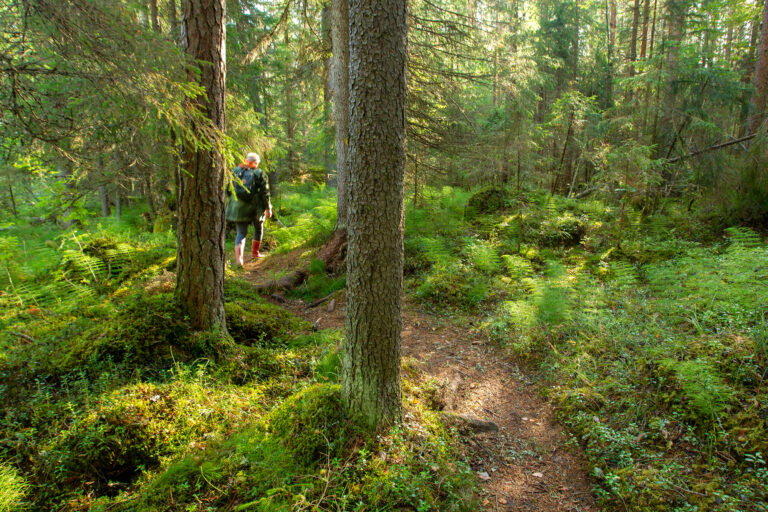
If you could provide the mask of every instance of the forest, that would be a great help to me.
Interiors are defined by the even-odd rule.
[[[0,511],[535,511],[768,512],[768,1],[748,0],[0,0]]]

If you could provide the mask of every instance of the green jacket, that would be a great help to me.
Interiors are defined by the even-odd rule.
[[[246,173],[254,173],[254,183],[258,185],[259,193],[253,194],[250,202],[240,201],[230,187],[227,188],[226,220],[232,222],[252,222],[256,220],[263,222],[265,218],[266,212],[270,205],[269,186],[265,176],[262,170],[258,168],[254,169],[245,168],[238,165],[233,171],[233,174]]]

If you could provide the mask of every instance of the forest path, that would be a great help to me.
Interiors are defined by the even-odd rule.
[[[596,510],[583,462],[576,451],[566,447],[562,428],[555,422],[553,408],[538,396],[534,383],[499,349],[479,337],[467,326],[460,326],[446,318],[437,317],[419,309],[418,305],[404,298],[403,311],[402,352],[427,379],[434,379],[440,387],[439,397],[445,412],[495,423],[498,431],[470,433],[463,435],[465,453],[482,486],[479,502],[482,510],[493,511],[571,512]],[[300,300],[279,299],[280,305],[313,323],[319,329],[344,328],[344,294],[310,309]],[[277,269],[296,269],[297,256],[286,255],[278,258],[265,258],[246,264],[245,278],[257,284],[269,280]]]

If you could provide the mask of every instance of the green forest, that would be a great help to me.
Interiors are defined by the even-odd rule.
[[[768,512],[768,0],[0,0],[0,511],[299,511]]]

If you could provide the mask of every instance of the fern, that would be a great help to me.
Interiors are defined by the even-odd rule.
[[[464,248],[463,252],[471,268],[473,268],[481,272],[489,274],[497,272],[501,266],[501,260],[495,248],[489,242],[478,240],[471,238],[464,238],[462,241]]]
[[[529,260],[517,255],[502,255],[501,258],[507,270],[510,277],[517,279],[521,279],[527,277],[531,277],[533,274],[533,267]]]
[[[745,227],[730,227],[725,230],[728,236],[730,243],[730,248],[738,248],[745,249],[760,247],[762,244],[760,237],[756,232],[749,228]]]
[[[702,359],[679,361],[671,359],[663,359],[660,363],[662,367],[674,373],[691,408],[693,413],[702,420],[709,420],[716,419],[723,414],[734,396],[733,389],[724,383],[714,367],[708,362]]]
[[[610,274],[614,283],[621,288],[626,288],[638,285],[638,281],[635,269],[631,264],[625,261],[613,261],[609,263]]]

